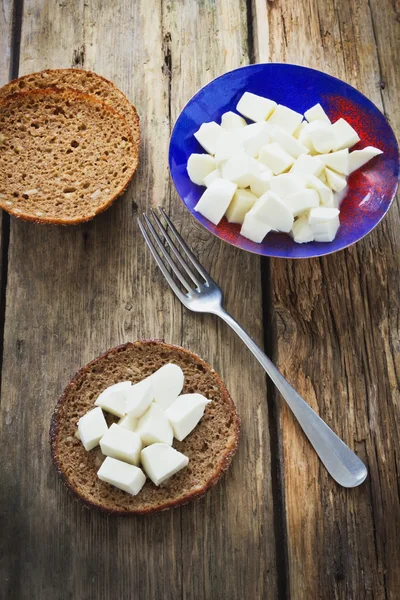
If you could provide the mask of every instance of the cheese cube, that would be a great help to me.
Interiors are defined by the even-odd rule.
[[[303,115],[287,107],[282,105],[278,105],[275,110],[271,116],[268,120],[268,124],[273,125],[278,125],[291,135],[293,134],[303,120]]]
[[[349,155],[349,173],[352,173],[359,168],[365,164],[374,157],[382,153],[382,151],[377,148],[369,146],[361,150],[352,151]]]
[[[327,221],[313,225],[311,227],[314,237],[314,241],[319,242],[331,242],[335,237],[337,232],[340,225],[339,217],[337,215],[336,217]]]
[[[97,407],[87,413],[78,420],[78,432],[79,438],[84,446],[85,450],[89,451],[98,445],[101,438],[104,436],[108,429],[101,407]]]
[[[154,390],[150,378],[147,378],[142,381],[134,385],[132,385],[127,396],[126,403],[126,413],[133,417],[140,417],[148,408],[154,398]]]
[[[320,201],[324,206],[328,206],[332,203],[333,197],[332,190],[321,181],[320,179],[313,175],[307,175],[304,179],[306,187],[315,190],[319,195]]]
[[[333,171],[326,166],[325,170],[328,186],[334,191],[339,192],[345,188],[347,184],[346,177]]]
[[[264,194],[264,193],[270,189],[270,182],[273,177],[272,172],[268,169],[259,174],[258,178],[251,183],[250,188],[251,192],[258,198]]]
[[[129,414],[127,414],[118,421],[118,426],[122,427],[131,431],[135,431],[138,423],[138,419]]]
[[[310,189],[306,189],[287,196],[286,195],[285,202],[294,215],[292,216],[297,216],[304,211],[309,209],[314,208],[319,206],[319,197],[318,193],[314,190]]]
[[[296,129],[293,134],[293,138],[294,137],[299,140],[299,137],[301,133],[308,124],[307,121],[302,121]]]
[[[360,139],[357,133],[345,119],[341,118],[332,125],[332,130],[334,133],[336,139],[336,143],[332,150],[339,150],[345,148],[349,148],[356,144]]]
[[[260,173],[257,160],[244,155],[234,157],[227,161],[222,166],[222,175],[225,180],[231,181],[239,187],[244,188],[248,186],[259,177]]]
[[[302,154],[309,154],[309,149],[289,134],[283,129],[280,126],[276,125],[272,129],[272,140],[277,143],[288,153],[294,158],[298,158]]]
[[[145,484],[146,478],[142,470],[135,466],[107,456],[97,473],[99,479],[116,487],[132,495],[137,495]]]
[[[115,423],[113,423],[100,441],[100,447],[103,454],[119,460],[125,461],[130,464],[139,465],[140,453],[142,449],[142,442],[140,436],[136,433],[129,430]]]
[[[269,191],[262,196],[257,201],[251,210],[249,214],[257,218],[267,224],[273,229],[284,232],[289,232],[292,227],[294,219],[291,211],[284,201],[280,199],[277,195]]]
[[[206,405],[212,401],[198,393],[180,395],[169,408],[165,411],[168,419],[173,429],[174,437],[179,441],[183,441],[193,430],[202,418]]]
[[[223,128],[215,122],[209,122],[207,123],[203,123],[198,130],[194,135],[197,140],[204,149],[210,154],[215,154],[217,142],[220,136],[225,133]]]
[[[241,229],[240,234],[250,240],[257,243],[261,243],[265,236],[271,231],[271,227],[267,224],[259,220],[255,215],[251,215],[251,211],[245,215],[244,222]]]
[[[307,175],[311,174],[317,176],[323,171],[324,167],[324,163],[316,157],[307,155],[301,155],[296,161],[290,170],[290,174]]]
[[[142,450],[141,457],[142,465],[147,475],[157,487],[158,486],[189,464],[189,458],[173,448],[162,443],[156,443]]]
[[[215,160],[218,165],[236,155],[240,155],[244,153],[242,145],[242,140],[240,132],[236,131],[232,132],[225,131],[218,139],[216,145],[215,156]]]
[[[100,407],[104,410],[119,417],[123,417],[126,413],[126,401],[127,395],[132,386],[130,381],[126,381],[124,382],[120,382],[105,389],[98,397],[95,402],[95,405]]]
[[[204,185],[204,178],[216,169],[215,159],[211,156],[207,154],[191,154],[188,160],[187,166],[187,170],[190,180],[194,183],[198,185]]]
[[[289,195],[300,191],[305,189],[305,184],[302,178],[294,174],[291,173],[287,174],[282,174],[272,178],[269,184],[271,191],[278,195],[281,199],[285,199]]]
[[[308,122],[311,122],[317,120],[326,122],[327,124],[331,124],[331,122],[328,116],[325,112],[321,105],[321,104],[318,103],[309,109],[304,113],[304,115]]]
[[[222,177],[221,171],[218,169],[213,170],[211,173],[204,177],[204,185],[207,187],[209,187],[213,181]]]
[[[173,439],[173,431],[164,411],[159,404],[153,402],[143,416],[139,419],[136,432],[141,438],[142,442],[145,446],[159,442],[172,445]]]
[[[323,121],[316,120],[311,122],[308,127],[304,129],[304,132],[308,137],[315,150],[319,153],[329,153],[336,145],[336,138],[331,125]]]
[[[307,133],[307,129],[309,125],[310,124],[306,124],[300,132],[299,135],[298,139],[300,143],[304,146],[308,148],[309,152],[310,155],[314,155],[318,153],[317,152],[314,147]]]
[[[337,172],[341,174],[348,175],[349,171],[349,152],[347,148],[345,149],[327,154],[322,154],[318,156],[318,159],[322,161],[324,165]]]
[[[250,210],[257,200],[257,197],[252,193],[247,190],[243,189],[238,189],[235,193],[231,202],[225,214],[228,222],[242,224],[244,220],[245,214]]]
[[[258,122],[246,126],[246,127],[239,132],[242,140],[242,146],[245,153],[254,158],[258,155],[262,147],[270,142],[271,128],[264,122]]]
[[[245,92],[236,107],[237,111],[249,119],[256,122],[265,121],[271,114],[277,105],[274,101],[268,99],[249,92]]]
[[[300,216],[293,224],[292,231],[291,229],[291,234],[293,238],[296,243],[306,243],[310,242],[314,240],[314,235],[312,230],[308,222],[307,216]]]
[[[308,222],[311,226],[331,220],[334,220],[339,214],[339,210],[335,208],[317,207],[310,210],[308,218]]]
[[[223,114],[221,118],[221,125],[225,130],[229,131],[233,131],[244,128],[247,124],[245,120],[239,115],[231,111],[230,111]]]
[[[237,184],[223,179],[215,179],[202,195],[194,209],[216,225],[219,223],[226,211],[230,203],[237,188]]]
[[[154,373],[150,377],[153,389],[153,400],[165,410],[181,393],[184,382],[184,375],[182,369],[176,364],[169,363],[164,365]]]
[[[258,160],[266,165],[276,175],[288,170],[292,166],[294,162],[294,158],[284,150],[282,149],[280,145],[275,142],[262,147],[259,154]]]

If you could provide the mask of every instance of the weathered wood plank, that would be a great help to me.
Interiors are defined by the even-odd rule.
[[[288,581],[291,598],[395,598],[400,588],[400,510],[398,480],[400,431],[398,379],[399,375],[399,296],[398,275],[400,251],[398,206],[394,206],[385,220],[369,237],[354,247],[333,256],[311,261],[272,261],[273,308],[276,316],[276,361],[289,380],[332,427],[366,461],[370,474],[365,484],[357,490],[341,490],[327,475],[287,409],[280,402],[281,460],[285,505]],[[253,4],[254,28],[257,34],[256,60],[288,61],[315,67],[342,78],[357,87],[382,109],[382,95],[387,116],[398,132],[400,125],[396,103],[399,80],[399,26],[394,5],[389,2],[371,3],[373,19],[367,2],[327,2],[308,0],[301,3],[269,3],[256,0]]]

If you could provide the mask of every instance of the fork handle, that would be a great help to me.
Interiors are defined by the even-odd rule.
[[[367,475],[367,470],[364,464],[355,454],[328,426],[315,412],[294,389],[282,375],[272,362],[232,316],[221,307],[215,310],[214,314],[222,318],[239,336],[256,358],[269,376],[291,409],[310,442],[331,476],[341,485],[345,487],[354,487],[362,483]]]

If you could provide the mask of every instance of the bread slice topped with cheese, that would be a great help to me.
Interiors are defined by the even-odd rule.
[[[110,350],[81,369],[65,390],[54,411],[50,430],[52,459],[66,486],[86,505],[110,514],[125,515],[148,514],[184,504],[201,496],[216,483],[229,466],[238,445],[240,423],[234,403],[220,378],[210,366],[190,351],[159,341],[144,340],[126,344]],[[141,452],[142,464],[138,465],[140,447],[133,449],[134,455],[122,457],[114,453],[121,439],[119,427],[110,427],[116,422],[128,430],[131,424],[120,421],[124,408],[111,400],[111,395],[107,390],[120,391],[130,382],[133,386],[160,371],[166,364],[183,372],[184,382],[179,398],[169,405],[168,392],[168,380],[164,379],[161,387],[156,393],[157,399],[146,410],[145,416],[138,419],[136,437],[141,436],[144,447]],[[159,412],[165,411],[174,432],[173,448],[170,444],[171,440],[150,438],[146,417],[154,409]],[[105,411],[108,432],[101,421],[103,439],[98,446],[98,439],[78,439],[77,428],[86,435],[82,424],[86,419],[95,418],[101,409]],[[206,398],[202,408],[202,416],[195,429],[180,417],[181,405],[187,400],[195,401],[193,394]],[[125,491],[112,485],[114,478],[124,478],[129,469],[135,473],[135,482]],[[140,402],[145,402],[145,388],[133,401],[130,407],[132,413],[122,418],[136,420],[135,414],[141,412]],[[165,458],[176,464],[169,477],[165,479],[162,464]],[[145,483],[140,466],[149,477]]]

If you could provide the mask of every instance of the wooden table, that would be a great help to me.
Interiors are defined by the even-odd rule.
[[[135,104],[141,117],[142,137],[140,167],[129,190],[111,209],[84,226],[64,228],[31,225],[2,215],[1,266],[1,491],[1,598],[9,600],[136,600],[393,599],[400,598],[400,525],[399,266],[399,204],[366,240],[335,255],[308,261],[261,260],[214,239],[187,213],[172,187],[166,162],[170,130],[184,104],[199,87],[227,70],[256,61],[283,61],[311,66],[340,77],[365,93],[385,114],[399,133],[398,91],[400,84],[399,6],[392,0],[198,0],[2,0],[0,14],[0,81],[48,67],[84,67],[113,80]],[[108,348],[126,341],[155,336],[190,348],[210,362],[223,377],[239,409],[243,426],[239,452],[226,478],[200,502],[149,518],[111,519],[83,509],[64,489],[51,463],[48,440],[49,418],[58,396],[78,368]],[[283,373],[337,433],[357,452],[370,469],[367,481],[355,490],[340,489],[327,474],[295,422],[247,349],[221,321],[188,313],[168,290],[138,232],[136,214],[162,203],[226,293],[227,308],[276,361]]]

